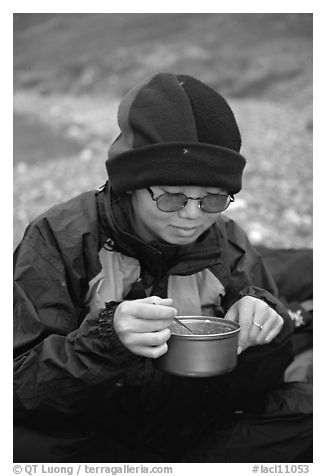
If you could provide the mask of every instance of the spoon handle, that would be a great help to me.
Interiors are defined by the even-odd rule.
[[[172,319],[179,325],[185,328],[189,332],[191,333],[189,334],[193,334],[192,330],[183,323],[177,318],[176,317]],[[157,305],[157,303],[155,302],[152,303],[153,305]]]
[[[174,321],[179,325],[180,325],[186,329],[192,334],[193,334],[192,330],[182,322],[182,321],[175,317],[176,318],[173,318]]]

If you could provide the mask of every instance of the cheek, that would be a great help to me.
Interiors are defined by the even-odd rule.
[[[155,204],[150,203],[146,202],[147,203],[138,208],[142,221],[150,228],[154,230],[161,230],[165,228],[171,218],[166,214],[160,211]]]
[[[166,214],[157,210],[153,211],[152,209],[151,213],[148,213],[146,218],[148,223],[150,223],[152,227],[156,229],[157,230],[164,230],[171,222],[171,216],[168,215],[170,214]]]
[[[144,204],[139,208],[143,217],[146,221],[150,221],[152,220],[156,221],[160,219],[162,219],[161,214],[161,213],[158,209],[155,203],[149,203],[147,202]]]
[[[209,228],[216,220],[218,216],[218,214],[207,214],[206,217],[204,224],[205,228]]]

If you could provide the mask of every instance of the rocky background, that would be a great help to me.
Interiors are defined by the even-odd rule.
[[[312,15],[291,13],[221,14],[94,13],[90,14],[14,14],[14,247],[18,244],[28,223],[46,209],[79,193],[99,186],[106,181],[105,161],[108,147],[117,133],[116,115],[119,99],[136,82],[157,71],[190,74],[207,83],[226,96],[239,122],[243,143],[242,153],[247,159],[242,190],[226,213],[237,220],[247,232],[252,242],[273,247],[312,247]]]

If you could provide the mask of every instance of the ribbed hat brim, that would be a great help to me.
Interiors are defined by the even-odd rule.
[[[191,185],[221,187],[231,194],[239,193],[242,185],[242,174],[246,161],[242,155],[233,150],[218,146],[202,143],[171,142],[155,144],[130,150],[106,161],[107,170],[114,192],[120,193],[155,185]]]

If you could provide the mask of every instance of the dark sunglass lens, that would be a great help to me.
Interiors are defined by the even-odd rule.
[[[160,210],[163,211],[169,212],[181,210],[183,208],[184,208],[187,202],[187,197],[183,194],[174,194],[166,193],[157,198],[157,205]]]
[[[214,194],[203,197],[201,203],[202,210],[209,213],[215,213],[220,212],[226,209],[230,203],[230,199],[228,195],[216,194]]]

